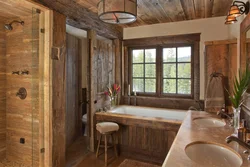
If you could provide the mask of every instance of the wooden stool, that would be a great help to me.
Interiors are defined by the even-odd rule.
[[[99,151],[100,147],[104,147],[105,149],[105,166],[107,166],[107,152],[108,148],[114,147],[114,151],[117,158],[118,156],[117,150],[116,148],[116,144],[114,138],[114,133],[116,133],[119,129],[119,125],[117,123],[111,122],[101,122],[96,124],[96,130],[99,131],[100,135],[99,139],[98,144],[96,155],[97,158],[99,155]],[[112,139],[112,145],[110,146],[108,146],[108,143],[107,136],[110,135]],[[104,145],[101,145],[102,136],[104,135]]]

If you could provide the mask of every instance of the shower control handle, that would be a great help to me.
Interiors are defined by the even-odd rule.
[[[16,97],[17,95],[20,99],[24,100],[27,96],[27,92],[26,89],[22,87],[22,89],[21,87],[17,93],[16,92]]]

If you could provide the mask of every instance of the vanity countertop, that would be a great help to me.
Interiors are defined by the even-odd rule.
[[[227,136],[230,136],[233,132],[234,131],[233,127],[228,126],[228,125],[221,127],[213,127],[211,128],[203,127],[194,123],[193,121],[195,118],[204,117],[213,117],[218,118],[217,116],[206,112],[194,111],[188,111],[187,115],[182,124],[175,139],[171,148],[162,166],[163,167],[206,167],[206,165],[201,166],[203,165],[198,164],[193,161],[186,155],[185,151],[185,147],[190,143],[197,141],[206,141],[212,143],[217,143],[233,149],[240,154],[243,160],[243,162],[242,167],[245,167],[250,166],[250,161],[247,160],[247,154],[243,154],[244,148],[234,141],[228,144],[227,144],[225,140]]]

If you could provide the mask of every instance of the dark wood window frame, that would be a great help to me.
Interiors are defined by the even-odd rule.
[[[200,76],[199,50],[200,34],[189,34],[187,35],[170,36],[162,37],[157,37],[138,39],[125,40],[123,44],[124,44],[125,68],[129,71],[125,72],[125,89],[124,91],[125,95],[128,90],[126,85],[130,84],[132,89],[132,81],[132,53],[132,49],[141,49],[156,48],[156,93],[145,93],[137,92],[137,96],[144,96],[164,98],[179,98],[192,99],[199,100],[200,92]],[[191,59],[191,95],[179,94],[169,94],[163,93],[163,63],[162,56],[163,48],[176,47],[184,47],[186,46],[191,46],[191,50],[192,54]],[[133,92],[131,88],[131,95],[133,95]]]
[[[129,61],[130,63],[130,74],[131,74],[130,76],[131,92],[133,92],[133,78],[138,78],[138,79],[141,77],[134,77],[132,76],[133,70],[132,71],[133,64],[143,64],[144,66],[144,73],[143,77],[140,78],[144,80],[144,92],[138,92],[137,91],[138,95],[143,95],[141,94],[152,96],[156,95],[155,94],[154,92],[145,92],[145,80],[148,79],[155,79],[156,81],[156,89],[157,87],[157,48],[154,46],[150,46],[146,47],[138,47],[131,49],[133,48],[128,49],[130,50],[130,54],[131,56],[132,54],[132,50],[144,50],[144,62],[142,63],[133,63],[132,58],[130,55]],[[156,62],[154,63],[146,63],[145,60],[145,50],[147,50],[148,49],[156,49]],[[155,64],[156,66],[156,76],[154,77],[145,77],[145,65],[148,64]]]
[[[191,44],[173,44],[169,45],[161,45],[151,46],[141,47],[143,46],[137,47],[129,47],[129,77],[129,82],[132,88],[130,93],[133,93],[133,79],[139,77],[133,77],[132,72],[133,74],[133,64],[143,64],[144,66],[144,77],[141,78],[144,80],[144,92],[137,92],[137,95],[142,96],[147,96],[168,97],[172,97],[189,98],[193,98],[194,89],[193,86],[194,79],[193,74],[194,70],[193,69],[193,45]],[[191,94],[165,93],[163,91],[164,84],[162,80],[167,79],[163,77],[163,64],[176,64],[176,68],[178,68],[178,64],[182,64],[180,63],[190,63],[191,65],[191,78],[183,78],[186,79],[190,79],[191,81]],[[156,49],[156,63],[152,63],[157,65],[156,66],[156,77],[152,79],[156,79],[156,92],[145,92],[145,79],[149,78],[145,76],[145,64],[153,64],[151,63],[145,63],[145,59],[143,63],[133,63],[132,58],[132,51],[135,50],[144,50],[144,60],[145,58],[145,50],[147,50],[148,49]],[[191,61],[189,62],[177,62],[179,61],[169,63],[165,62],[163,62],[163,49],[166,48],[178,48],[180,47],[191,47]],[[176,76],[176,78],[170,78],[173,79],[177,79],[175,80],[181,79],[183,79]],[[178,88],[177,83],[176,81],[176,88],[177,90]],[[178,70],[176,70],[176,75],[178,75]]]

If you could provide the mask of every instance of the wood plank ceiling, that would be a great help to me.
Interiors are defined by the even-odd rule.
[[[97,15],[97,5],[100,0],[33,0],[41,3],[67,16],[67,24],[82,29],[92,29],[96,31],[98,35],[103,36],[110,39],[117,38],[122,39],[122,28],[161,23],[173,22],[196,19],[214,17],[222,16],[226,16],[231,4],[233,0],[138,0],[138,17],[136,22],[130,24],[124,25],[117,25],[107,24],[100,21]]]
[[[213,17],[226,16],[231,4],[233,0],[138,0],[138,14],[137,21],[134,23],[121,26],[124,27],[131,27],[145,25],[172,22],[188,20],[192,20],[196,19]],[[74,2],[91,11],[97,14],[97,3],[101,0],[73,0]]]

